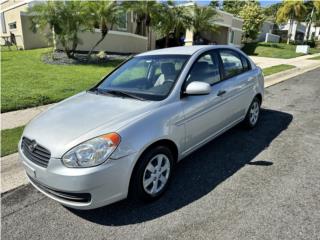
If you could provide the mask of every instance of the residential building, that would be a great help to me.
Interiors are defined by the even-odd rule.
[[[266,40],[266,35],[267,33],[271,34],[273,30],[274,24],[273,22],[268,21],[264,21],[260,28],[259,34],[257,38],[257,41],[262,42]]]
[[[306,31],[306,24],[304,23],[299,22],[295,20],[294,19],[292,26],[290,40],[292,41],[299,42],[303,42]],[[290,25],[289,20],[287,24],[280,24],[279,27],[280,32],[282,40],[287,40],[287,37],[289,29],[290,29]]]
[[[111,53],[119,53],[123,54],[134,53],[138,53],[143,52],[147,50],[147,42],[148,40],[146,36],[146,26],[137,24],[135,20],[135,14],[130,11],[123,15],[124,20],[119,22],[123,23],[120,25],[114,25],[112,29],[108,33],[105,38],[95,49],[95,51],[105,51]],[[78,36],[80,40],[77,49],[79,51],[89,51],[94,44],[101,38],[101,34],[99,29],[95,29],[94,32],[87,31],[83,32],[79,32]],[[154,49],[155,45],[156,38],[155,34],[150,34],[151,40],[151,48]],[[58,49],[62,47],[58,45]]]
[[[0,28],[0,44],[4,45],[6,41],[10,41],[10,33],[13,33],[15,35],[16,41],[18,47],[24,49],[31,49],[36,48],[47,47],[49,43],[44,34],[39,33],[34,33],[31,29],[31,23],[30,18],[27,13],[27,9],[35,3],[35,1],[27,0],[23,1],[11,0],[2,0],[0,3],[1,10],[0,11],[0,17],[1,21]]]
[[[35,48],[48,47],[49,43],[44,34],[39,32],[35,33],[31,29],[31,22],[27,12],[28,8],[35,4],[42,4],[38,1],[30,0],[21,1],[15,0],[3,0],[0,2],[1,6],[0,14],[1,13],[0,45],[4,45],[6,41],[10,41],[10,33],[14,33],[18,47],[24,49],[31,49]],[[146,51],[147,40],[145,33],[145,26],[137,25],[134,20],[135,15],[129,12],[123,16],[125,20],[122,25],[116,26],[109,32],[104,41],[100,43],[96,49],[98,51],[102,51],[122,53],[136,53]],[[97,42],[101,35],[98,29],[92,33],[88,31],[79,33],[80,42],[77,48],[78,51],[87,51]],[[134,34],[139,31],[142,34]],[[62,46],[57,45],[58,49]],[[154,48],[155,44],[152,45]]]
[[[304,22],[302,22],[294,21],[292,27],[291,35],[290,40],[293,41],[299,42],[303,42],[303,40],[306,40],[307,36],[308,27],[308,23]],[[309,35],[308,39],[311,40],[311,39],[320,40],[320,26],[318,26],[314,24],[312,24],[309,31]],[[289,22],[286,24],[279,25],[279,34],[281,34],[282,39],[285,40],[287,39],[287,36],[290,25]]]
[[[320,26],[318,26],[314,24],[312,24],[309,31],[309,40],[313,39],[316,40],[320,40]],[[305,34],[305,39],[307,38],[307,34]],[[308,31],[307,29],[306,31]]]
[[[218,16],[211,23],[217,26],[217,30],[214,32],[204,32],[200,33],[201,37],[205,39],[207,44],[222,44],[233,45],[240,48],[241,46],[241,41],[243,32],[242,28],[243,24],[243,19],[236,17],[229,13],[217,9]],[[195,43],[193,38],[194,34],[189,30],[187,30],[185,40],[186,45],[191,45]]]
[[[17,45],[23,49],[29,49],[45,47],[49,47],[49,42],[43,33],[39,32],[35,33],[31,30],[31,21],[27,11],[29,7],[35,4],[41,4],[41,1],[27,0],[22,1],[14,0],[1,0],[1,18],[0,41],[2,46],[6,41],[10,40],[10,33],[15,34]],[[105,51],[111,53],[123,53],[121,54],[136,53],[146,51],[147,47],[146,27],[142,24],[137,24],[136,15],[132,12],[128,12],[123,15],[124,21],[121,21],[122,24],[113,26],[105,38],[95,49],[95,51]],[[217,9],[218,15],[212,23],[218,26],[217,31],[213,33],[204,31],[200,35],[205,40],[204,44],[228,44],[241,47],[242,30],[243,20],[228,13]],[[85,52],[89,51],[94,44],[100,39],[101,35],[100,30],[96,29],[93,33],[89,31],[79,32],[78,36],[80,40],[76,50]],[[185,45],[190,45],[195,44],[193,31],[187,30],[184,37],[185,41]],[[151,33],[150,39],[152,49],[156,48],[156,40],[158,39],[155,33]],[[61,45],[57,42],[57,49],[62,49]],[[187,6],[194,4],[194,2],[184,5]],[[51,33],[48,28],[47,35]]]

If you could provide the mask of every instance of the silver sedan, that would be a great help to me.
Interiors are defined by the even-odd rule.
[[[228,46],[192,46],[161,49],[140,54],[123,63],[95,86],[57,104],[35,118],[26,126],[19,145],[19,154],[31,184],[44,194],[66,206],[81,209],[92,209],[118,201],[129,196],[145,200],[154,200],[161,196],[168,187],[175,165],[186,156],[237,124],[241,123],[248,128],[252,128],[257,124],[263,97],[264,81],[262,71],[241,50]]]

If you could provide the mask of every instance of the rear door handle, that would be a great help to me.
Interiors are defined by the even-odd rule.
[[[225,94],[227,92],[224,90],[220,90],[217,94],[217,96],[221,96]]]

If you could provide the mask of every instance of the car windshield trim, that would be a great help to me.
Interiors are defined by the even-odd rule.
[[[123,96],[135,99],[142,101],[146,101],[146,99],[142,97],[140,97],[132,93],[128,93],[128,92],[117,89],[105,89],[107,90],[97,88],[95,91],[97,92],[95,93],[102,94],[109,94],[117,96]]]

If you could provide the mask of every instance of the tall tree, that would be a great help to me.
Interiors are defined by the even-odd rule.
[[[155,25],[155,27],[156,31],[161,35],[165,37],[165,46],[168,47],[169,41],[169,35],[172,34],[177,38],[181,32],[185,31],[191,24],[192,18],[189,14],[188,8],[184,6],[182,6],[176,5],[176,3],[172,1],[167,1],[166,3],[162,3],[161,6],[161,10],[157,16],[156,22],[157,20],[158,24]]]
[[[305,19],[307,23],[306,38],[304,38],[308,41],[309,40],[310,30],[313,25],[319,25],[320,21],[320,1],[306,1],[305,4],[307,10],[306,11],[306,15]]]
[[[282,5],[282,3],[274,3],[276,4],[271,4],[271,5],[264,8],[263,10],[265,17],[266,15],[266,20],[268,20],[274,22],[276,19],[277,13],[279,9]]]
[[[220,8],[220,2],[217,0],[212,0],[209,4],[210,7],[215,8]]]
[[[189,8],[191,18],[191,29],[193,30],[195,38],[196,37],[198,37],[202,31],[214,32],[216,30],[216,26],[214,23],[214,21],[217,15],[217,12],[215,8],[209,6],[207,7],[201,7],[197,5],[196,4],[193,8]]]
[[[291,43],[290,42],[290,37],[291,39],[293,25],[295,20],[300,21],[306,11],[306,8],[303,0],[297,0],[293,1],[289,0],[284,0],[283,4],[279,9],[277,13],[277,19],[276,19],[278,23],[287,23],[289,20],[289,24],[288,35],[287,44]]]
[[[225,11],[228,12],[236,16],[239,16],[239,14],[242,9],[246,3],[245,1],[223,1],[222,7],[224,12]]]
[[[259,33],[260,28],[264,21],[265,17],[261,8],[258,4],[251,2],[247,2],[242,9],[239,14],[242,19],[244,20],[242,30],[243,28],[244,34],[244,38],[243,38],[245,42],[256,39]]]
[[[104,40],[108,33],[110,29],[112,29],[115,24],[119,23],[119,15],[121,10],[118,4],[114,1],[89,1],[84,3],[86,7],[87,18],[86,25],[92,32],[97,28],[99,28],[101,35],[100,39],[93,45],[89,52],[87,56],[89,60],[92,53],[97,46]]]
[[[54,34],[53,41],[56,37],[61,44],[65,52],[69,58],[73,58],[79,41],[77,33],[82,30],[82,26],[84,22],[85,18],[83,7],[82,3],[78,1],[68,1],[64,2],[56,1],[48,1],[44,3],[38,3],[36,4],[28,10],[31,17],[31,27],[34,31],[43,30],[48,27]]]
[[[147,50],[151,50],[151,28],[154,23],[155,25],[155,19],[159,12],[160,5],[154,0],[144,0],[140,1],[125,1],[121,4],[125,9],[133,11],[133,12],[136,16],[136,20],[137,24],[136,33],[142,35],[143,35],[143,31],[142,33],[141,30],[145,25],[146,29],[146,35],[148,40],[147,43]]]

